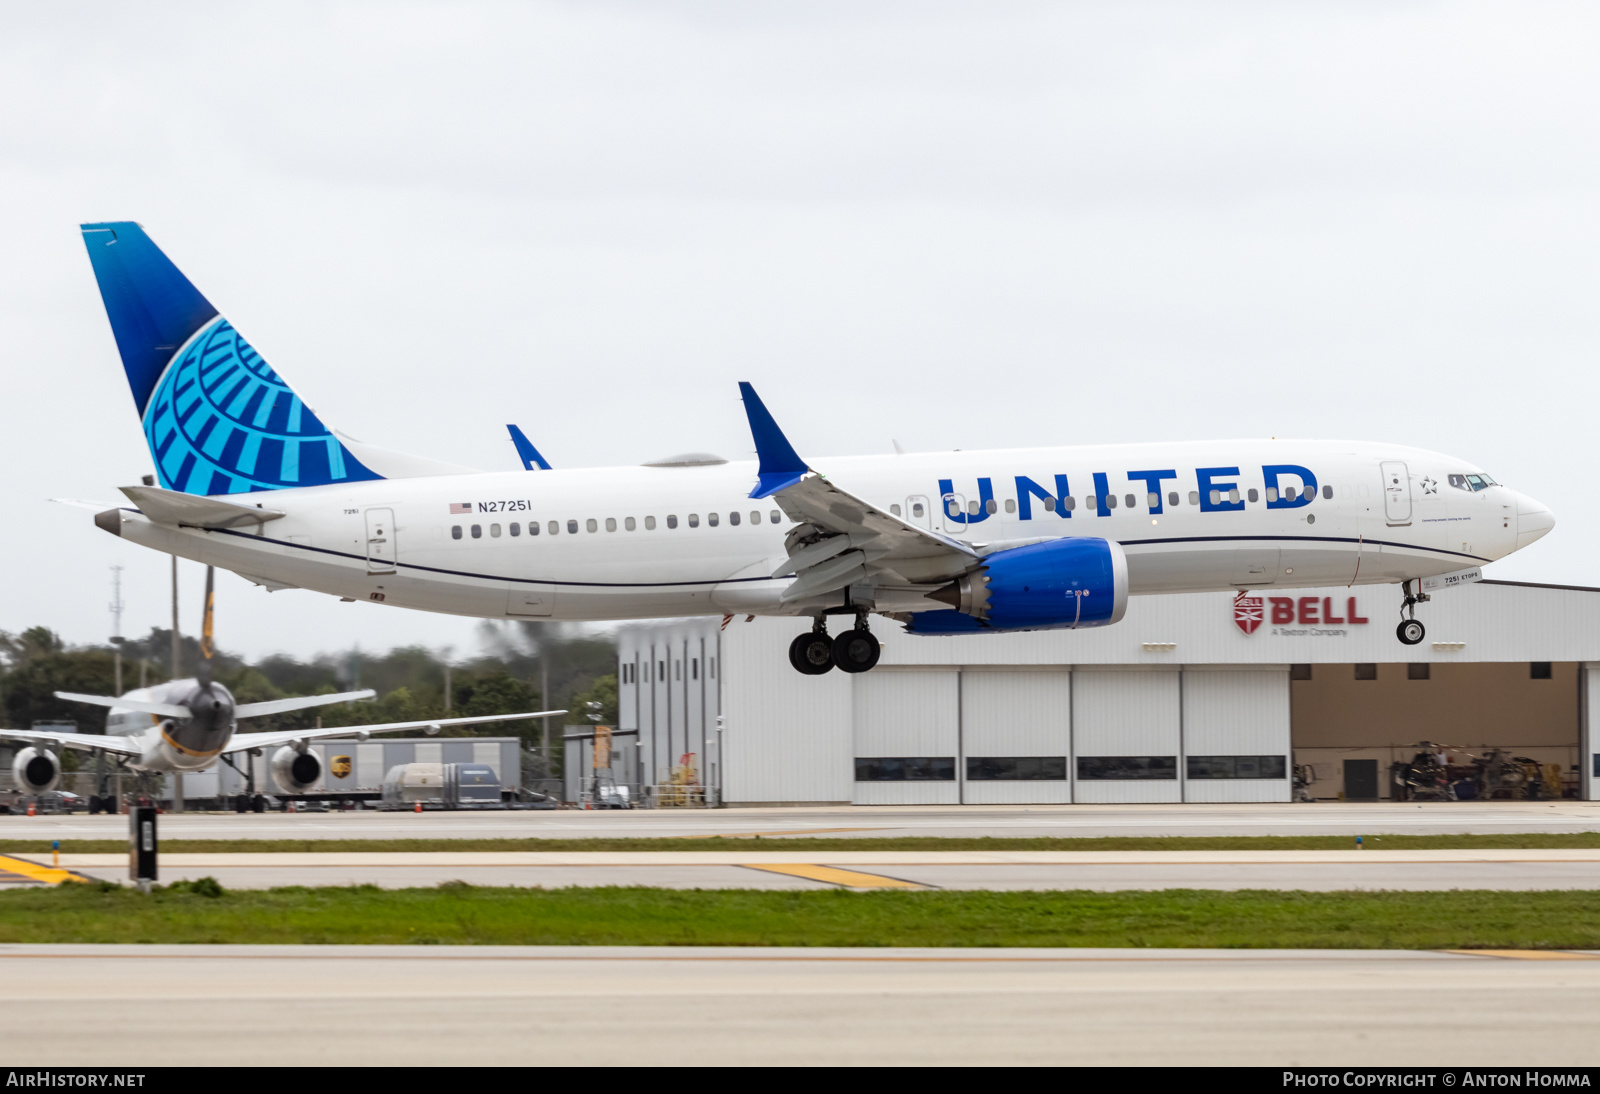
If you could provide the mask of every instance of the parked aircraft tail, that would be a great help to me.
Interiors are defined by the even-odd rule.
[[[385,478],[358,459],[219,313],[135,222],[82,224],[84,239],[162,487],[191,494],[218,495]]]

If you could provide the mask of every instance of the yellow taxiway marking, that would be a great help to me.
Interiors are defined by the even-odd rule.
[[[750,869],[794,876],[850,888],[894,888],[922,890],[932,887],[896,878],[827,866],[806,864],[746,863],[740,865]]]
[[[90,879],[68,870],[40,865],[24,859],[0,854],[0,870],[23,876],[31,880],[51,885],[56,885],[67,881],[84,882]]]
[[[882,827],[850,827],[848,828],[823,828],[794,830],[751,832],[738,832],[686,835],[663,837],[671,839],[745,839],[759,837],[771,837],[800,836],[831,833],[881,831]]]
[[[1579,952],[1511,949],[1458,949],[1442,951],[1443,952],[1472,956],[1486,956],[1517,960],[1600,960],[1600,954]]]

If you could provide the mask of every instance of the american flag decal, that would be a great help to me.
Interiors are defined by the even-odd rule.
[[[450,515],[459,515],[470,514],[472,511],[471,503],[450,503]]]
[[[1245,635],[1252,635],[1264,621],[1264,598],[1247,596],[1244,590],[1237,594],[1233,603],[1234,622]]]

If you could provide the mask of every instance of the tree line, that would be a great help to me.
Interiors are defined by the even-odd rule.
[[[552,751],[559,757],[561,725],[617,722],[616,649],[614,639],[567,624],[533,621],[484,623],[480,631],[482,653],[456,663],[423,646],[398,647],[379,654],[354,649],[302,659],[277,653],[254,661],[218,648],[213,659],[214,675],[241,703],[372,688],[378,699],[252,719],[243,729],[259,731],[326,725],[349,725],[500,714],[564,707],[571,713],[551,720]],[[71,646],[46,626],[35,626],[14,634],[0,630],[0,716],[8,728],[29,728],[40,722],[76,722],[79,733],[102,731],[105,711],[55,698],[55,691],[115,695],[115,649],[110,645]],[[122,645],[122,691],[170,680],[172,631],[157,627],[141,638],[125,640]],[[531,747],[541,744],[541,719],[444,728],[443,736],[518,736]],[[199,655],[197,638],[180,634],[178,677],[193,676]],[[541,681],[548,681],[549,702],[542,693]]]

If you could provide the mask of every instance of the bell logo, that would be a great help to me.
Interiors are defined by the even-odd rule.
[[[1234,622],[1244,634],[1251,635],[1260,627],[1264,619],[1264,599],[1259,596],[1247,596],[1245,591],[1241,591],[1236,596],[1233,603],[1233,612]]]
[[[1246,591],[1239,591],[1233,601],[1233,621],[1245,635],[1252,635],[1267,621],[1274,628],[1272,633],[1293,636],[1343,636],[1349,633],[1341,628],[1351,625],[1366,625],[1370,619],[1359,614],[1356,596],[1344,597],[1341,605],[1334,597],[1314,596],[1290,597],[1275,596],[1271,597],[1248,596]]]

